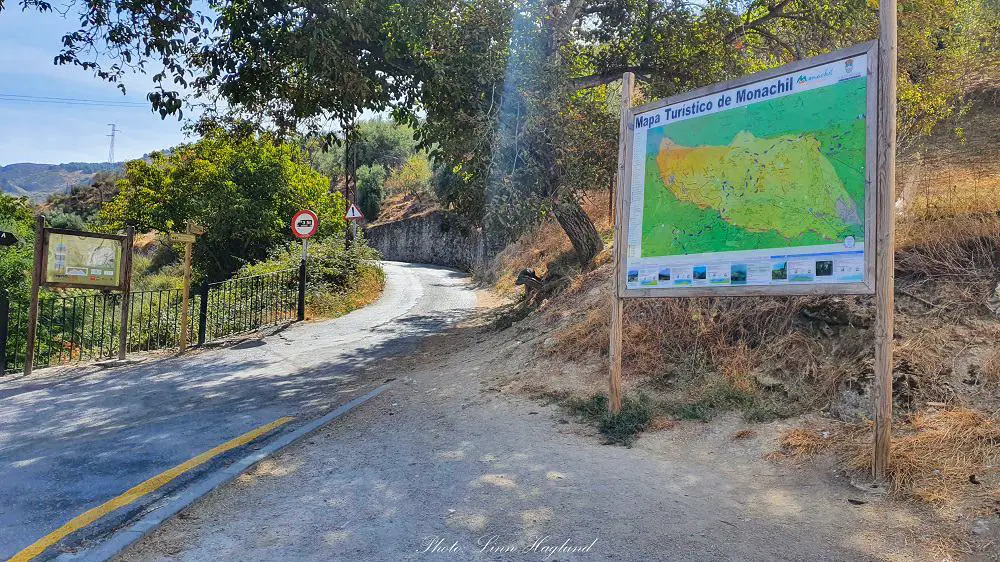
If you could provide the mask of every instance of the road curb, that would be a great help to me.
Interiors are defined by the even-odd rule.
[[[259,462],[271,456],[335,419],[342,416],[388,389],[390,384],[386,383],[364,395],[353,399],[325,415],[309,422],[297,429],[279,437],[259,450],[238,460],[228,467],[210,474],[194,485],[181,491],[177,494],[165,497],[158,506],[138,520],[116,532],[107,540],[92,548],[74,553],[64,553],[54,559],[58,561],[85,561],[102,562],[107,561],[144,536],[174,515],[207,494],[232,480]]]

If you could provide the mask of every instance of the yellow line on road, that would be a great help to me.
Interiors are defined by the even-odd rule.
[[[75,531],[87,526],[116,509],[125,506],[162,487],[184,473],[205,463],[218,455],[247,443],[294,419],[293,417],[283,417],[253,430],[202,453],[191,459],[143,482],[101,505],[82,513],[65,524],[14,555],[8,562],[27,562]]]

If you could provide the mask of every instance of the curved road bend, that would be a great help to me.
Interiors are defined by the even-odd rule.
[[[385,262],[387,281],[384,294],[378,302],[335,320],[297,324],[264,339],[246,341],[232,348],[201,351],[185,356],[107,370],[83,367],[71,378],[41,373],[30,378],[0,383],[0,559],[6,559],[78,515],[105,502],[136,485],[207,450],[286,415],[297,418],[276,432],[291,430],[378,386],[394,373],[384,359],[411,353],[423,336],[440,331],[470,313],[477,301],[464,273],[432,266]],[[118,510],[73,535],[37,559],[46,559],[85,541],[98,541],[161,497],[196,481],[198,476],[245,455],[258,441],[227,453],[130,506]]]

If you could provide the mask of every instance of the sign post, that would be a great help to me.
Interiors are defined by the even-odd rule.
[[[897,0],[880,0],[879,5],[880,30],[879,57],[877,172],[876,187],[878,194],[876,256],[876,305],[874,382],[875,424],[873,475],[878,481],[884,478],[889,461],[891,445],[894,311],[894,264],[896,137],[897,39]]]
[[[877,309],[875,387],[876,437],[874,474],[881,479],[887,464],[891,418],[891,365],[893,286],[893,180],[895,161],[895,1],[881,1],[882,39],[631,108],[632,75],[624,75],[613,254],[614,272],[609,353],[609,411],[618,412],[621,403],[622,303],[623,298],[809,295],[875,295]]]
[[[134,227],[128,225],[123,243],[121,264],[122,272],[122,283],[121,287],[122,297],[120,329],[118,360],[124,361],[126,356],[128,339],[128,320],[130,315],[132,266],[132,259],[134,240]]]
[[[186,350],[188,339],[189,305],[193,246],[198,235],[204,234],[204,228],[198,226],[192,221],[187,221],[185,233],[168,233],[168,237],[172,242],[183,243],[185,247],[182,301],[181,324],[179,338],[179,350],[181,354]]]
[[[620,297],[621,263],[621,248],[619,242],[624,231],[622,211],[624,207],[623,201],[630,187],[626,184],[626,165],[628,164],[626,140],[628,138],[629,114],[632,104],[633,91],[635,78],[633,73],[629,72],[623,75],[622,83],[621,116],[619,134],[619,157],[616,183],[617,199],[614,218],[614,242],[612,252],[614,268],[612,283],[609,358],[609,392],[608,401],[610,411],[615,414],[619,412],[621,407],[621,384],[623,303]]]
[[[317,215],[312,210],[301,210],[293,216],[291,223],[292,232],[295,237],[302,240],[302,254],[299,269],[299,276],[297,310],[297,320],[302,322],[305,318],[305,295],[306,267],[308,256],[308,239],[315,235],[318,230],[319,222]]]
[[[36,219],[34,254],[32,273],[32,284],[27,322],[26,347],[24,370],[24,375],[27,376],[31,374],[33,367],[33,363],[37,333],[38,305],[41,285],[44,274],[43,270],[44,258],[44,242],[45,220],[44,215],[39,215]]]

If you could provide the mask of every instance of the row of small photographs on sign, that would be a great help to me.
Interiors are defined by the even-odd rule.
[[[677,268],[673,271],[670,267],[660,268],[658,274],[652,278],[642,279],[641,284],[651,286],[666,284],[677,286],[684,286],[705,284],[712,285],[748,285],[748,264],[721,264],[716,266],[700,265]],[[776,283],[807,283],[821,281],[832,281],[835,276],[834,260],[817,260],[807,265],[800,261],[793,262],[793,266],[790,271],[789,261],[775,261],[770,263],[770,281]],[[844,263],[836,270],[836,282],[863,281],[863,272],[861,263]],[[640,272],[631,268],[628,272],[628,283],[640,283]]]

